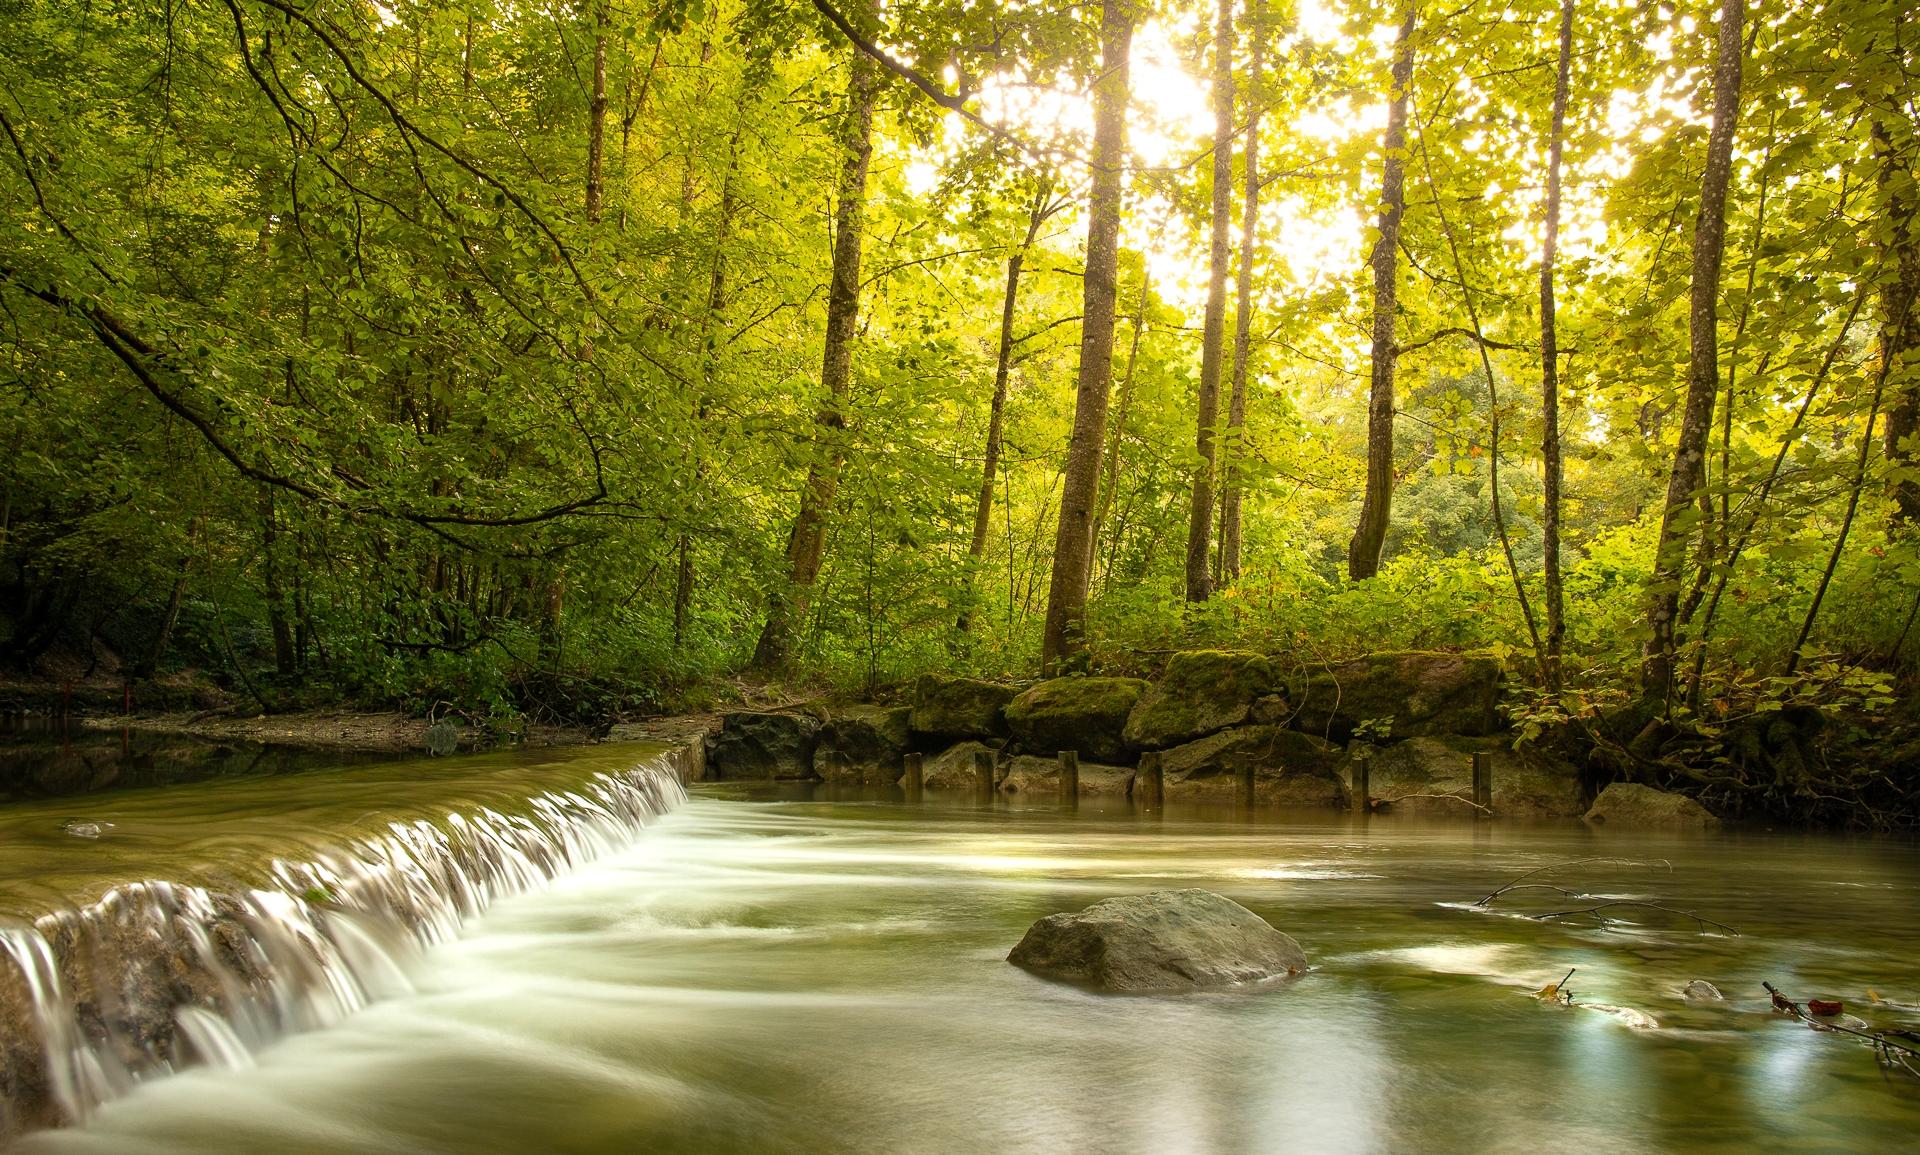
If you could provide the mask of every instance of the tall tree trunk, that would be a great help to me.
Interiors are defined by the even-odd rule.
[[[1074,418],[1057,527],[1042,650],[1042,668],[1054,671],[1083,645],[1081,633],[1089,581],[1092,516],[1097,492],[1112,365],[1118,257],[1118,237],[1124,191],[1127,104],[1130,96],[1129,57],[1135,15],[1134,0],[1104,0],[1102,7],[1102,70],[1093,92],[1095,127],[1091,164],[1088,247],[1083,290],[1083,320]]]
[[[1543,675],[1550,690],[1558,691],[1562,685],[1561,668],[1564,634],[1564,598],[1561,567],[1562,449],[1559,422],[1559,401],[1555,272],[1561,206],[1563,145],[1570,84],[1570,68],[1576,0],[1563,0],[1545,196],[1545,218],[1540,286],[1543,488],[1543,559],[1546,632],[1544,643]]]
[[[1257,238],[1260,189],[1258,160],[1261,111],[1258,94],[1265,44],[1263,0],[1249,0],[1246,21],[1251,40],[1248,79],[1247,122],[1244,147],[1243,204],[1239,266],[1236,277],[1235,331],[1226,442],[1222,454],[1222,490],[1220,535],[1216,583],[1230,586],[1239,579],[1241,564],[1242,477],[1238,460],[1245,455],[1246,392],[1251,348],[1252,313],[1251,290]]]
[[[1202,359],[1198,386],[1196,448],[1199,459],[1192,482],[1186,561],[1186,598],[1194,603],[1211,597],[1210,543],[1214,512],[1214,482],[1220,382],[1224,348],[1227,273],[1231,255],[1232,150],[1234,101],[1232,0],[1219,0],[1215,34],[1212,84],[1215,121],[1212,162],[1212,189],[1209,285],[1204,317]]]
[[[1413,79],[1415,12],[1410,2],[1403,12],[1391,72],[1391,87],[1385,136],[1377,239],[1370,258],[1374,282],[1366,482],[1361,512],[1349,549],[1348,568],[1350,580],[1365,580],[1377,574],[1390,522],[1394,475],[1394,440],[1397,294],[1396,279],[1399,239],[1405,204],[1404,184],[1407,112]]]
[[[993,391],[991,401],[981,480],[969,549],[975,575],[986,550],[1002,449],[1004,412],[1009,389],[1018,295],[1025,256],[1035,243],[1040,229],[1050,214],[1048,206],[1052,191],[1051,180],[1044,179],[1035,191],[1024,236],[1015,251],[1008,258]],[[956,624],[956,631],[964,635],[968,628],[976,576],[969,574],[968,607],[963,608]]]
[[[705,422],[715,370],[715,331],[725,299],[726,285],[725,252],[737,206],[736,180],[739,162],[741,131],[737,126],[730,142],[728,165],[723,177],[710,267],[706,308],[701,321],[701,392],[695,401],[693,415],[696,427],[690,438],[692,456],[690,490],[696,507],[701,503],[704,489],[704,461],[698,426]],[[674,647],[684,648],[689,627],[696,576],[695,553],[692,535],[683,530],[676,540],[676,576],[673,609]]]
[[[1703,484],[1705,461],[1719,381],[1717,354],[1717,305],[1725,236],[1725,208],[1740,101],[1743,47],[1744,0],[1723,0],[1716,37],[1716,61],[1713,77],[1713,116],[1702,180],[1700,205],[1694,233],[1689,322],[1690,346],[1686,400],[1649,583],[1648,638],[1642,669],[1642,697],[1665,708],[1671,691],[1676,650],[1675,622],[1689,535],[1689,510]]]
[[[1914,131],[1904,125],[1904,140],[1897,139],[1886,118],[1876,119],[1873,136],[1879,157],[1880,210],[1887,234],[1882,246],[1884,279],[1880,291],[1879,355],[1893,388],[1886,421],[1885,441],[1888,464],[1912,470],[1920,451],[1920,356],[1920,312],[1920,230],[1914,223],[1920,200],[1915,194]],[[1894,483],[1895,521],[1906,526],[1920,522],[1920,482],[1908,476]]]
[[[292,676],[296,668],[291,622],[287,615],[278,562],[276,515],[273,487],[264,484],[260,487],[259,510],[262,522],[262,549],[263,581],[269,627],[273,644],[276,673],[284,678]]]
[[[603,184],[605,122],[607,109],[606,74],[608,12],[607,0],[598,0],[594,7],[595,30],[593,40],[591,93],[589,107],[588,156],[586,180],[585,207],[588,220],[597,223],[601,217],[604,199]]]
[[[1122,441],[1126,430],[1150,290],[1150,271],[1143,261],[1140,291],[1135,312],[1131,319],[1131,334],[1127,365],[1122,375],[1115,417],[1107,440],[1103,465],[1104,473],[1089,538],[1089,579],[1093,573],[1093,562],[1097,555],[1113,500],[1117,493]],[[1115,555],[1110,547],[1106,572],[1110,576]]]
[[[841,145],[844,153],[838,184],[832,267],[821,378],[825,395],[815,421],[821,435],[801,493],[800,507],[787,543],[785,585],[770,598],[768,617],[755,649],[754,665],[762,670],[782,667],[790,657],[794,636],[820,568],[829,516],[845,459],[839,436],[846,424],[845,407],[851,382],[853,345],[857,330],[866,189],[871,158],[874,105],[880,82],[877,66],[867,54],[856,50],[852,56]]]

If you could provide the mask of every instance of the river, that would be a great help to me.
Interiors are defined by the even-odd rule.
[[[1870,1048],[1769,1012],[1765,979],[1795,998],[1836,997],[1877,1027],[1920,1024],[1920,854],[1910,842],[1747,831],[1685,835],[1593,831],[1577,823],[1521,824],[1194,807],[1142,815],[1126,804],[854,796],[833,800],[706,785],[627,844],[533,892],[495,902],[453,938],[404,957],[405,984],[326,1029],[288,1035],[212,1067],[141,1082],[77,1127],[26,1136],[18,1153],[218,1153],[1009,1152],[1846,1152],[1920,1150],[1920,1078],[1882,1070]],[[1192,885],[1220,891],[1250,906],[1303,943],[1314,969],[1279,989],[1152,998],[1103,996],[1041,980],[1006,964],[1004,955],[1033,919],[1115,894]],[[87,800],[86,815],[140,814],[145,805],[226,831],[190,841],[223,867],[391,807],[422,809],[511,789],[573,757],[604,768],[618,753],[606,747],[374,768]],[[1737,928],[1737,935],[1647,907],[1614,907],[1621,923],[1519,916],[1594,903],[1521,890],[1479,909],[1472,902],[1530,869],[1598,857],[1542,876],[1571,889],[1661,903]],[[0,808],[0,827],[50,819],[55,803]],[[121,868],[183,866],[178,838],[166,854],[131,852]],[[1530,997],[1573,967],[1571,1008]],[[1694,978],[1718,984],[1726,1002],[1689,1003],[1678,992]],[[156,800],[201,798],[226,789],[218,807]],[[0,864],[20,885],[21,857]]]

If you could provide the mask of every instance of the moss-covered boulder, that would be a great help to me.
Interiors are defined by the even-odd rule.
[[[924,761],[922,782],[925,788],[936,790],[974,790],[977,785],[974,766],[975,755],[982,752],[998,757],[999,751],[996,746],[978,741],[968,740],[954,745]]]
[[[1611,827],[1667,827],[1702,829],[1718,827],[1721,821],[1699,803],[1691,798],[1635,783],[1612,783],[1602,790],[1584,817],[1588,822],[1604,824]]]
[[[1008,734],[1003,710],[1018,692],[1014,687],[977,679],[939,675],[924,675],[915,682],[909,724],[914,734],[950,741],[969,738],[999,738]]]
[[[1010,759],[998,783],[1000,792],[1011,794],[1059,794],[1061,785],[1058,759],[1024,755]],[[1127,797],[1133,789],[1135,771],[1132,767],[1083,762],[1078,765],[1078,795]]]
[[[1253,702],[1272,693],[1274,675],[1266,658],[1256,653],[1221,651],[1188,651],[1171,655],[1161,679],[1148,687],[1130,713],[1122,737],[1135,748],[1157,749],[1185,742],[1248,721]]]
[[[821,723],[812,716],[794,713],[753,711],[736,711],[723,714],[720,729],[707,739],[706,759],[710,777],[722,780],[807,779],[813,778],[813,756]]]
[[[1128,748],[1123,733],[1129,715],[1147,686],[1139,679],[1102,677],[1063,677],[1043,682],[1019,694],[1005,708],[1005,719],[1014,738],[1024,752],[1049,756],[1061,750],[1077,750],[1083,760],[1098,763],[1124,763]]]
[[[1499,659],[1487,654],[1408,651],[1382,653],[1311,672],[1288,687],[1288,695],[1296,711],[1290,723],[1294,728],[1338,742],[1347,742],[1364,723],[1376,739],[1394,740],[1437,735],[1488,736],[1502,729],[1498,706],[1503,667]]]
[[[1537,750],[1515,751],[1501,739],[1472,739],[1453,737],[1419,737],[1355,754],[1369,758],[1369,793],[1376,803],[1396,813],[1471,815],[1472,758],[1475,753],[1488,754],[1492,779],[1491,809],[1494,816],[1529,818],[1578,818],[1587,807],[1575,769]]]
[[[909,748],[908,708],[854,705],[833,710],[819,732],[814,755],[814,774],[827,782],[880,785],[895,783],[903,772],[903,757]]]
[[[1250,770],[1253,776],[1253,802],[1264,805],[1344,806],[1348,794],[1344,776],[1346,756],[1341,748],[1313,736],[1273,726],[1254,726],[1226,730],[1165,751],[1162,758],[1166,798],[1235,800],[1241,797],[1243,777]]]

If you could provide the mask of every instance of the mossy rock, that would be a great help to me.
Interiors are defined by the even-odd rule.
[[[815,775],[825,781],[846,784],[886,785],[898,781],[904,770],[903,757],[909,748],[909,708],[854,705],[833,710],[819,732],[813,763]]]
[[[724,714],[719,730],[707,738],[706,758],[709,775],[717,780],[809,779],[813,777],[813,755],[821,723],[816,718],[800,713],[753,711],[735,711]]]
[[[967,738],[999,738],[1008,734],[1003,710],[1019,691],[1010,686],[978,679],[926,674],[915,682],[909,725],[913,733],[951,740]]]
[[[997,789],[1007,794],[1059,794],[1061,785],[1058,759],[1023,755],[1010,759],[997,783]],[[1114,796],[1125,797],[1131,794],[1135,779],[1135,768],[1083,762],[1078,765],[1078,796]]]
[[[999,750],[997,746],[969,739],[956,744],[925,760],[922,781],[924,788],[935,790],[975,790],[977,785],[974,766],[974,755],[982,752],[998,756]]]
[[[1666,827],[1703,829],[1719,827],[1720,820],[1694,799],[1635,783],[1613,783],[1603,789],[1585,816],[1587,822],[1625,828]]]
[[[1148,688],[1130,713],[1122,737],[1133,747],[1156,749],[1174,745],[1247,722],[1254,702],[1272,693],[1273,672],[1265,656],[1253,653],[1224,651],[1188,651],[1171,655],[1161,679]]]
[[[1128,762],[1128,745],[1123,736],[1127,718],[1148,685],[1139,679],[1103,677],[1064,677],[1043,682],[1019,694],[1005,708],[1005,718],[1015,740],[1025,752],[1044,756],[1075,749],[1084,761],[1106,763]]]
[[[1452,735],[1474,737],[1498,734],[1502,728],[1498,705],[1504,665],[1489,654],[1409,651],[1381,653],[1311,672],[1288,687],[1288,695],[1296,710],[1290,724],[1297,729],[1344,744],[1366,723],[1376,740],[1395,741],[1411,737]]]
[[[1307,734],[1272,726],[1251,726],[1222,731],[1163,752],[1162,765],[1167,799],[1241,799],[1245,773],[1253,774],[1253,801],[1260,805],[1343,806],[1348,796],[1345,776],[1346,752],[1339,747]]]
[[[1489,757],[1492,782],[1491,810],[1495,817],[1544,818],[1578,818],[1587,807],[1576,769],[1536,750],[1514,751],[1504,740],[1449,737],[1419,737],[1364,752],[1369,761],[1369,795],[1395,813],[1427,813],[1469,816],[1475,813],[1471,800],[1473,754],[1482,753]]]

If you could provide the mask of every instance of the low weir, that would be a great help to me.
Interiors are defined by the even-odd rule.
[[[684,751],[648,747],[564,783],[510,797],[496,791],[387,819],[371,816],[335,843],[322,831],[308,832],[298,853],[270,858],[247,886],[152,880],[112,884],[90,901],[0,929],[0,1142],[27,1129],[83,1122],[96,1108],[142,1081],[194,1064],[247,1067],[258,1048],[282,1035],[332,1025],[370,1002],[410,991],[409,965],[420,950],[456,936],[462,925],[501,899],[531,891],[568,872],[631,844],[645,825],[683,801]],[[89,823],[66,833],[93,839],[102,823]]]

